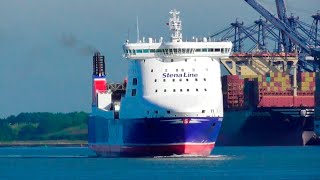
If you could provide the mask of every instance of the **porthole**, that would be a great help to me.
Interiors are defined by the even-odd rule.
[[[175,79],[172,79],[173,82],[175,82]]]
[[[205,110],[202,110],[202,113],[205,113]]]
[[[178,69],[176,69],[176,72],[178,72]]]
[[[187,92],[189,92],[189,89],[187,89]]]
[[[166,92],[166,89],[164,89],[164,92]]]
[[[206,87],[204,90],[205,91],[207,91]]]
[[[185,80],[188,81],[188,79]]]
[[[154,82],[157,82],[157,79],[155,79]]]
[[[198,91],[198,89],[195,90]]]
[[[197,77],[196,79],[195,77],[195,81],[198,81]]]
[[[204,81],[206,81],[206,78],[204,78]]]
[[[153,69],[151,69],[151,72],[153,72]]]
[[[167,79],[163,79],[163,82],[167,81],[165,80]]]
[[[174,90],[173,88],[173,92],[176,92],[175,88]]]
[[[182,79],[179,79],[179,81],[182,81]]]
[[[157,90],[154,91],[157,92]]]
[[[180,89],[180,93],[181,92],[184,90]]]

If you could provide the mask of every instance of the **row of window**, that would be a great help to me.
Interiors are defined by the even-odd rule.
[[[159,111],[157,110],[153,111],[149,112],[151,111],[147,111],[146,110],[147,114],[149,114],[153,112],[155,114],[159,114]],[[171,114],[171,111],[169,110],[166,111],[167,114]],[[202,110],[201,113],[205,113],[205,110]]]
[[[172,89],[172,92],[178,92],[178,88],[176,91],[176,89]],[[163,92],[168,92],[167,89],[164,89]],[[198,92],[199,90],[200,89],[196,88],[195,91]],[[190,89],[186,89],[187,92],[190,92]],[[183,89],[180,89],[180,92],[183,92]],[[204,91],[207,91],[206,87],[205,89],[204,87]],[[155,91],[156,92],[158,92],[157,88]]]
[[[134,55],[144,53],[162,53],[166,55],[177,54],[194,54],[196,51],[197,53],[204,52],[215,52],[228,53],[232,50],[229,48],[172,48],[168,49],[126,49],[125,52],[127,54],[132,54]]]
[[[132,89],[131,94],[131,96],[136,96],[137,91],[135,90],[137,89]],[[172,92],[178,92],[178,88],[176,91],[176,89],[172,89]],[[163,93],[164,92],[169,92],[169,90],[167,91],[167,89],[163,89]],[[194,90],[197,92],[199,92],[199,89],[197,88]],[[190,92],[190,89],[186,89],[186,92]],[[183,92],[183,89],[180,89],[180,92]],[[202,90],[207,91],[207,89],[205,88]],[[156,88],[155,92],[157,93],[158,91]]]
[[[163,82],[166,82],[168,80],[166,79],[162,79]],[[177,79],[172,79],[172,82],[175,82],[176,80]],[[187,78],[185,78],[185,81],[189,81],[189,79]],[[180,77],[179,81],[183,81],[182,77],[181,79]],[[196,81],[198,81],[198,78],[193,79]],[[159,80],[155,79],[154,82],[157,82]],[[203,78],[203,81],[206,81],[206,78]],[[135,85],[137,84],[132,84]]]

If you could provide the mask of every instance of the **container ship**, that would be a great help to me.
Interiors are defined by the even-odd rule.
[[[248,145],[255,146],[300,145],[306,145],[315,143],[318,138],[316,129],[320,126],[314,123],[314,119],[316,76],[314,72],[297,72],[297,66],[298,58],[295,53],[286,54],[282,53],[256,52],[258,53],[235,53],[229,58],[223,59],[221,62],[230,74],[222,77],[222,82],[225,114],[224,120],[220,134],[218,138],[217,145],[244,146]]]
[[[208,38],[194,39],[190,41],[182,41],[182,27],[179,11],[172,10],[168,25],[171,32],[171,41],[165,42],[162,37],[158,40],[150,38],[139,40],[135,43],[131,43],[127,40],[123,46],[124,56],[128,61],[128,73],[126,82],[119,84],[108,84],[106,80],[104,56],[96,53],[93,58],[92,112],[88,124],[88,138],[89,148],[96,152],[97,156],[145,156],[190,155],[198,155],[205,156],[209,155],[214,147],[223,119],[223,99],[221,83],[220,59],[230,56],[232,46],[232,42],[218,42],[212,41]]]

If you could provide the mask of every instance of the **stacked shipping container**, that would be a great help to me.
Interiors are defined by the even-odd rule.
[[[237,75],[229,75],[227,76],[223,76],[222,79],[222,85],[224,104],[224,108],[232,109],[236,108],[240,108],[244,107],[244,80],[242,79]]]
[[[315,78],[315,73],[307,72],[301,72],[297,74],[297,83],[298,87],[297,92],[297,96],[293,96],[293,89],[292,84],[293,76],[289,75],[285,73],[277,72],[271,72],[263,76],[258,76],[258,78],[254,79],[253,88],[251,85],[248,90],[248,83],[244,84],[243,79],[236,75],[223,76],[222,81],[224,100],[224,105],[225,109],[244,108],[247,101],[257,107],[314,107]],[[250,94],[245,93],[253,92],[254,96],[253,99]],[[244,89],[247,89],[245,92]]]

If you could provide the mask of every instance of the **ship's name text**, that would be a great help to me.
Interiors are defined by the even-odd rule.
[[[191,73],[187,73],[186,72],[182,73],[163,73],[162,76],[164,78],[168,78],[183,77],[198,77],[198,74]]]

